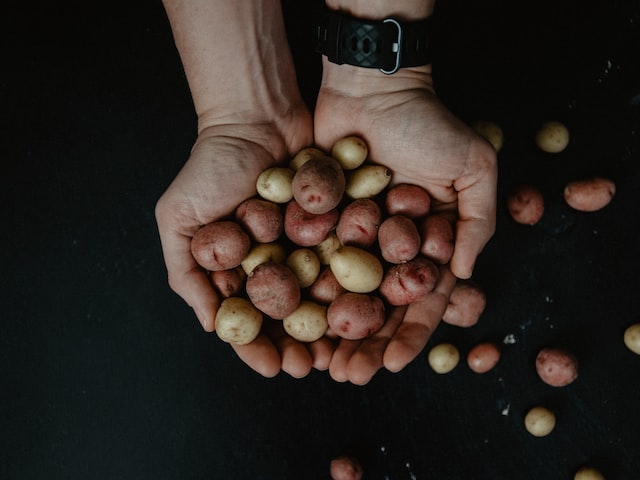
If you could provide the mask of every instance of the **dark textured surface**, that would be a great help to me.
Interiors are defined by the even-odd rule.
[[[464,354],[477,341],[514,335],[515,343],[503,345],[502,361],[486,375],[473,374],[463,363],[447,376],[432,373],[423,354],[400,374],[379,373],[365,388],[335,383],[322,371],[296,381],[283,374],[267,381],[252,372],[214,335],[204,335],[191,311],[168,289],[153,214],[154,205],[185,159],[195,135],[195,120],[186,84],[160,2],[110,2],[95,9],[79,2],[9,5],[3,17],[3,71],[0,89],[3,144],[0,198],[3,215],[1,262],[5,279],[1,290],[0,479],[327,479],[330,458],[344,451],[353,451],[364,461],[368,479],[570,479],[581,464],[594,464],[610,479],[634,480],[640,470],[640,390],[640,358],[623,347],[622,332],[640,319],[638,231],[640,192],[640,6],[637,1],[592,2],[548,1],[517,7],[511,2],[446,0],[437,7],[436,90],[453,111],[466,120],[489,119],[502,125],[507,142],[500,154],[498,231],[480,258],[474,278],[486,289],[489,303],[479,325],[466,330],[442,325],[431,342],[453,341]],[[613,202],[601,212],[582,214],[565,208],[560,195],[566,180],[594,174],[611,175],[619,189]],[[572,385],[559,389],[546,386],[537,377],[532,364],[538,348],[557,344],[574,350],[580,361],[580,376]],[[306,55],[307,4],[291,0],[284,3],[304,94],[311,105],[318,84],[319,58]],[[510,187],[525,180],[542,188],[548,208],[540,225],[525,228],[510,221],[502,200]],[[538,153],[531,140],[538,123],[551,117],[565,121],[572,132],[571,145],[559,156]],[[523,413],[538,403],[554,409],[559,423],[548,438],[533,438],[523,428]]]

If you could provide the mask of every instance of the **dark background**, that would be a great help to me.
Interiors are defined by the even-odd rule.
[[[487,291],[488,304],[479,324],[467,330],[441,325],[430,342],[453,341],[464,355],[479,340],[496,340],[504,347],[500,363],[486,375],[473,374],[463,361],[450,375],[432,373],[423,354],[398,375],[382,371],[365,387],[334,383],[325,371],[297,381],[284,374],[266,380],[251,371],[213,334],[204,334],[190,309],[168,287],[153,213],[155,202],[181,167],[195,138],[196,122],[187,86],[160,1],[129,2],[8,2],[3,9],[0,94],[2,246],[0,256],[4,279],[0,294],[0,429],[0,479],[327,479],[330,458],[345,451],[359,455],[370,479],[571,479],[579,465],[594,464],[610,479],[640,479],[640,358],[626,349],[621,338],[626,326],[640,321],[638,215],[640,196],[640,1],[582,2],[571,0],[529,2],[444,0],[437,6],[434,33],[436,87],[443,101],[464,120],[488,119],[504,129],[506,144],[500,155],[498,231],[481,256],[474,277]],[[308,53],[309,3],[288,0],[284,4],[301,86],[311,107],[319,81],[319,56]],[[561,189],[568,180],[595,174],[610,176],[617,182],[617,196],[605,210],[587,214],[571,211],[562,203]],[[544,385],[532,366],[538,348],[549,345],[569,347],[580,359],[580,376],[572,385],[559,389]],[[542,189],[548,206],[543,220],[533,228],[514,224],[505,211],[504,197],[509,188],[526,180]],[[558,156],[537,152],[532,139],[538,125],[549,118],[566,122],[572,134],[570,146]],[[546,438],[533,438],[523,427],[524,412],[539,403],[555,410],[557,428]],[[514,344],[501,343],[507,334],[514,334]]]

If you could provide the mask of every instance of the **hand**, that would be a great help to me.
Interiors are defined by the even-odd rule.
[[[329,370],[335,379],[366,383],[382,365],[391,371],[399,371],[420,353],[440,320],[456,277],[469,278],[478,255],[495,230],[495,220],[497,171],[495,152],[491,146],[445,108],[435,95],[428,66],[401,70],[392,76],[383,75],[378,71],[330,63],[324,58],[323,78],[317,101],[314,122],[316,144],[328,151],[337,139],[351,134],[360,136],[368,143],[371,160],[388,166],[393,172],[393,183],[417,183],[429,192],[433,201],[433,209],[449,215],[455,222],[455,248],[449,267],[442,270],[442,278],[436,289],[434,297],[402,309],[394,309],[382,332],[370,339],[357,343],[343,341],[337,348]]]

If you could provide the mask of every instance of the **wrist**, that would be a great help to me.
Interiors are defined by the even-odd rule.
[[[435,0],[394,0],[393,2],[386,0],[326,0],[327,7],[333,10],[338,10],[346,12],[353,16],[373,20],[380,20],[386,18],[392,17],[402,21],[413,21],[427,19],[433,12],[435,4]]]

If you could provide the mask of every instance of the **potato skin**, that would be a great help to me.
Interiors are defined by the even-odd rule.
[[[563,193],[566,203],[572,208],[579,211],[590,212],[598,211],[608,205],[616,194],[616,185],[612,180],[601,177],[595,177],[590,179],[579,180],[573,181],[567,184]]]
[[[272,167],[263,171],[259,176],[256,183],[256,188],[258,195],[264,199],[275,203],[282,204],[286,203],[292,199],[292,184],[294,173],[292,169],[284,167]]]
[[[385,319],[385,311],[384,304],[380,298],[366,293],[361,293],[347,292],[337,297],[329,306],[327,310],[327,318],[330,328],[338,335],[342,338],[356,340],[366,338],[378,331],[383,326]]]
[[[465,281],[458,281],[453,290],[449,300],[449,303],[443,316],[443,321],[451,325],[462,327],[470,327],[476,324],[485,308],[486,304],[486,295],[479,285],[475,282],[469,280]]]
[[[444,216],[438,215],[429,215],[421,221],[418,231],[422,240],[420,249],[420,253],[439,264],[446,264],[452,258],[454,247],[454,234],[452,225]]]
[[[346,455],[340,455],[332,460],[330,464],[330,475],[332,480],[361,480],[363,476],[363,469],[359,461],[354,457]]]
[[[352,199],[363,198],[370,198],[374,197],[383,191],[390,184],[392,175],[389,169],[381,165],[366,164],[347,172],[346,177],[345,193]]]
[[[246,200],[239,205],[235,212],[235,219],[256,242],[265,243],[274,242],[282,235],[284,228],[284,217],[281,208],[277,203],[257,198],[252,198]]]
[[[308,294],[310,299],[319,303],[328,305],[340,295],[347,292],[347,291],[337,280],[329,267],[325,266],[321,271],[314,283],[309,287]]]
[[[551,386],[558,387],[562,387],[570,384],[578,377],[578,362],[575,356],[566,350],[557,348],[546,347],[540,350],[536,358],[536,371],[542,381]]]
[[[394,265],[386,271],[378,290],[381,296],[391,305],[397,306],[406,305],[425,298],[435,287],[440,277],[440,273],[438,267],[430,260],[424,257],[420,256],[405,263]]]
[[[324,335],[328,327],[326,311],[327,307],[308,300],[302,300],[297,309],[283,319],[283,325],[286,332],[295,339],[301,342],[312,342],[319,339]]]
[[[299,248],[292,251],[288,256],[285,263],[296,275],[300,288],[306,288],[314,283],[318,275],[321,267],[320,262],[316,254],[311,249],[305,248]]]
[[[382,221],[382,212],[378,204],[373,199],[356,199],[348,204],[342,211],[336,227],[336,234],[342,245],[351,245],[365,248],[374,244],[378,236],[378,229]]]
[[[507,197],[507,208],[512,219],[518,223],[525,225],[535,225],[542,218],[544,211],[544,199],[542,194],[539,189],[529,185],[519,185],[510,192]]]
[[[402,215],[414,219],[425,216],[429,213],[431,204],[431,198],[427,191],[418,185],[408,184],[399,184],[390,188],[385,195],[385,206],[386,210],[389,215]]]
[[[543,123],[535,134],[535,144],[543,151],[549,153],[560,153],[568,146],[570,137],[569,131],[564,124],[556,120],[552,120]]]
[[[467,362],[470,369],[476,373],[485,373],[491,370],[499,361],[501,353],[497,345],[492,342],[484,342],[477,344],[469,350],[467,357]]]
[[[246,274],[240,265],[232,269],[215,271],[209,271],[209,279],[216,290],[221,296],[225,298],[242,294],[246,279]]]
[[[301,292],[295,275],[287,265],[277,263],[263,263],[254,268],[246,282],[246,292],[253,305],[265,314],[274,319],[282,319],[293,312],[298,306],[301,300]]]
[[[378,241],[382,257],[387,261],[395,264],[407,262],[412,259],[419,253],[421,246],[421,237],[415,224],[410,218],[400,215],[393,215],[383,221],[378,230]]]
[[[219,338],[228,343],[239,345],[244,345],[249,343],[255,339],[259,333],[262,325],[263,319],[262,313],[246,298],[238,297],[230,297],[223,300],[216,314],[215,321],[215,330]]]
[[[344,137],[335,142],[331,151],[331,156],[336,159],[344,170],[352,170],[363,164],[367,158],[368,154],[368,148],[366,143],[360,138],[356,136],[347,136],[349,137]]]
[[[337,281],[346,289],[352,292],[363,293],[368,293],[373,291],[379,286],[384,274],[383,267],[378,257],[367,251],[354,246],[342,246],[335,251],[330,260],[330,267]]]
[[[303,247],[309,247],[318,245],[326,239],[328,235],[335,227],[339,218],[339,211],[335,209],[323,214],[315,214],[305,211],[294,199],[288,203],[285,211],[284,226],[285,233],[289,239],[297,245]]]
[[[191,241],[191,251],[193,256],[198,264],[209,271],[224,270],[238,267],[251,247],[251,241],[249,236],[240,225],[232,221],[216,221],[203,226],[195,233]]]
[[[345,191],[345,178],[344,171],[336,160],[328,156],[312,158],[300,166],[293,177],[292,186],[293,197],[305,211],[318,215],[326,213],[336,208],[342,199]]]

